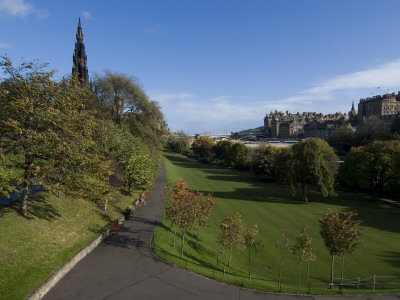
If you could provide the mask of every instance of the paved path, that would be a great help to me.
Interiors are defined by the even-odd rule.
[[[307,299],[327,300],[344,298],[365,299],[382,299],[389,300],[400,299],[400,295],[339,297],[319,296],[295,296],[266,293],[249,290],[223,284],[203,277],[173,266],[153,256],[150,246],[153,231],[162,214],[164,203],[160,199],[166,185],[166,177],[163,167],[155,181],[154,187],[147,201],[147,205],[141,208],[133,219],[125,223],[126,229],[118,236],[108,237],[94,250],[74,267],[43,299],[50,300],[72,299],[76,300],[101,299],[195,299],[272,299],[281,300],[286,299],[290,300]]]

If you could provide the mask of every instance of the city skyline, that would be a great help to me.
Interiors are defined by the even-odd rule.
[[[389,0],[381,1],[345,0],[331,1],[223,1],[117,1],[112,7],[107,1],[76,1],[60,2],[50,1],[0,0],[0,21],[4,29],[0,37],[0,54],[9,56],[16,64],[21,62],[23,57],[28,61],[37,59],[58,70],[57,76],[68,76],[71,72],[76,30],[79,17],[81,19],[90,77],[107,69],[135,77],[152,100],[158,101],[171,130],[190,133],[213,132],[226,133],[262,126],[265,115],[272,111],[332,113],[349,111],[353,100],[356,107],[360,99],[400,91],[400,41],[396,38],[399,32],[396,20],[400,2]]]

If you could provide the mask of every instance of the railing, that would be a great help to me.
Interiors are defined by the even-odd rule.
[[[374,275],[366,278],[345,278],[341,284],[341,278],[334,278],[334,283],[326,282],[299,282],[301,283],[284,281],[279,285],[277,280],[253,277],[250,280],[248,275],[240,275],[227,272],[224,273],[222,265],[218,266],[205,263],[195,262],[180,257],[164,249],[156,244],[152,239],[152,250],[158,257],[171,263],[179,267],[187,269],[204,276],[218,281],[246,288],[263,290],[273,292],[297,293],[302,294],[310,293],[319,294],[332,294],[343,293],[343,289],[347,289],[345,293],[352,294],[357,294],[359,293],[368,294],[380,292],[400,292],[400,276],[378,276]]]

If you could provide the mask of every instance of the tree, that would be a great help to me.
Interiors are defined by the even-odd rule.
[[[288,230],[287,229],[282,227],[280,230],[280,236],[278,240],[276,242],[276,247],[278,251],[279,259],[279,268],[278,285],[281,290],[282,267],[283,262],[286,258],[286,254],[287,252],[290,248],[290,242],[288,238],[287,239],[287,234]]]
[[[157,156],[166,133],[166,124],[159,106],[157,102],[149,100],[147,96],[143,91],[136,79],[125,74],[106,71],[104,76],[96,74],[93,85],[96,94],[101,103],[108,107],[112,120],[118,124],[127,126],[132,135],[139,138],[145,142]],[[102,110],[104,105],[98,105]]]
[[[136,79],[121,73],[113,73],[110,71],[106,71],[104,76],[95,73],[94,86],[95,92],[98,96],[98,98],[110,108],[112,117],[117,124],[121,124],[125,119],[128,114],[144,108],[147,98],[138,84]]]
[[[253,228],[247,228],[244,230],[243,239],[243,243],[248,252],[249,275],[249,279],[251,279],[251,254],[253,250],[256,254],[257,253],[259,248],[263,246],[261,240],[256,240],[256,237],[258,233],[258,228],[257,224],[253,224]]]
[[[176,236],[176,221],[178,217],[179,211],[179,207],[177,203],[183,195],[185,191],[187,186],[183,179],[179,178],[178,178],[174,185],[168,187],[167,197],[170,201],[170,205],[166,208],[166,219],[171,220],[174,229],[173,246],[175,246]]]
[[[246,166],[248,149],[245,144],[240,143],[236,143],[231,147],[230,152],[230,166],[240,169],[245,168]]]
[[[229,163],[231,160],[230,155],[232,146],[234,145],[234,142],[229,140],[221,140],[223,141],[219,141],[214,145],[213,152],[215,156],[215,159],[225,165],[229,165]]]
[[[212,208],[215,203],[210,193],[206,198],[200,197],[196,200],[198,200],[196,212],[196,218],[198,233],[197,231],[196,245],[198,246],[199,242],[200,228],[206,226],[208,221],[208,219],[212,212]]]
[[[180,228],[182,234],[181,255],[181,259],[183,259],[184,247],[185,234],[190,230],[195,228],[196,224],[196,212],[198,203],[198,199],[204,195],[200,192],[198,192],[189,190],[185,190],[183,194],[179,198],[175,205],[177,205],[177,210],[178,212],[176,216],[175,221],[176,225]]]
[[[75,196],[89,198],[95,201],[108,197],[108,186],[105,182],[110,174],[109,162],[98,150],[92,138],[96,124],[92,112],[86,109],[84,105],[86,91],[76,87],[67,78],[58,82],[52,79],[56,71],[46,71],[47,65],[25,62],[15,68],[9,58],[3,56],[0,65],[4,71],[5,76],[0,84],[0,148],[3,153],[8,154],[8,160],[18,171],[14,176],[15,183],[21,187],[22,198],[21,203],[21,213],[27,217],[29,187],[34,184],[50,189],[61,189]],[[87,177],[93,178],[94,182],[89,183]]]
[[[367,145],[356,148],[352,148],[347,156],[344,164],[339,173],[339,180],[342,186],[356,188],[368,189],[372,190],[374,198],[377,199],[384,190],[389,190],[398,188],[400,181],[400,141],[375,141]]]
[[[235,248],[240,249],[243,244],[243,228],[241,216],[238,212],[232,216],[226,216],[221,223],[219,229],[219,234],[217,242],[224,248],[229,249],[229,254],[228,267],[231,263],[232,249]],[[226,256],[225,258],[224,269],[225,274],[226,260]]]
[[[208,213],[211,213],[211,203],[213,203],[211,197],[208,197],[206,201],[202,202],[203,193],[195,191],[187,190],[185,182],[182,179],[178,178],[173,189],[169,192],[170,204],[166,211],[167,217],[170,220],[180,229],[182,233],[181,256],[183,259],[185,234],[190,230],[196,228],[199,222],[204,222],[206,221],[204,216]],[[202,208],[208,208],[201,212]],[[175,243],[175,233],[174,235],[174,245]]]
[[[284,151],[280,154],[275,161],[275,170],[277,170],[279,175],[277,179],[282,182],[287,181],[291,186],[294,194],[299,183],[302,189],[302,198],[304,202],[308,203],[308,185],[315,184],[319,187],[321,192],[324,197],[335,195],[334,188],[334,177],[336,166],[338,159],[334,152],[332,147],[329,146],[327,142],[317,138],[309,138],[292,146],[290,150]]]
[[[345,213],[342,218],[337,211],[328,210],[328,211],[320,220],[320,225],[321,227],[320,234],[324,241],[324,243],[332,258],[331,261],[331,285],[333,285],[334,273],[334,255],[342,255],[341,285],[343,282],[344,258],[346,254],[350,254],[357,248],[360,243],[361,233],[357,228],[361,221],[357,220],[353,220],[353,217],[357,216],[357,213],[353,211]]]
[[[168,143],[172,151],[176,152],[180,154],[186,154],[189,152],[190,148],[189,142],[190,138],[187,134],[182,131],[181,131],[174,134],[170,134],[168,139]]]
[[[284,151],[283,148],[280,148],[269,145],[269,146],[265,148],[265,149],[256,162],[255,167],[254,165],[254,170],[256,174],[263,175],[273,179],[275,179],[274,163],[276,156]]]
[[[299,264],[298,275],[298,288],[300,284],[300,282],[301,266],[303,262],[307,262],[307,282],[309,282],[309,265],[310,261],[314,261],[315,260],[315,256],[311,245],[311,241],[312,241],[307,232],[308,226],[305,226],[299,234],[296,240],[296,244],[293,246],[291,250],[292,250],[293,254],[297,256]]]
[[[212,150],[215,144],[215,141],[210,138],[206,137],[200,137],[194,141],[192,145],[193,151],[197,156],[199,159],[204,160],[210,160],[212,155]]]

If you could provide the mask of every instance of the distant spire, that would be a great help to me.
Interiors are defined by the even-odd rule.
[[[89,81],[87,65],[87,57],[85,53],[85,47],[83,41],[83,36],[80,18],[79,18],[77,31],[76,36],[75,48],[73,56],[73,58],[72,77],[77,76],[77,78],[81,84],[81,85],[85,87],[89,87]]]
[[[354,99],[352,102],[352,109],[350,110],[354,111],[355,110],[354,103]]]
[[[80,18],[79,18],[77,31],[76,36],[77,41],[82,42],[83,40],[83,35],[81,25]]]

